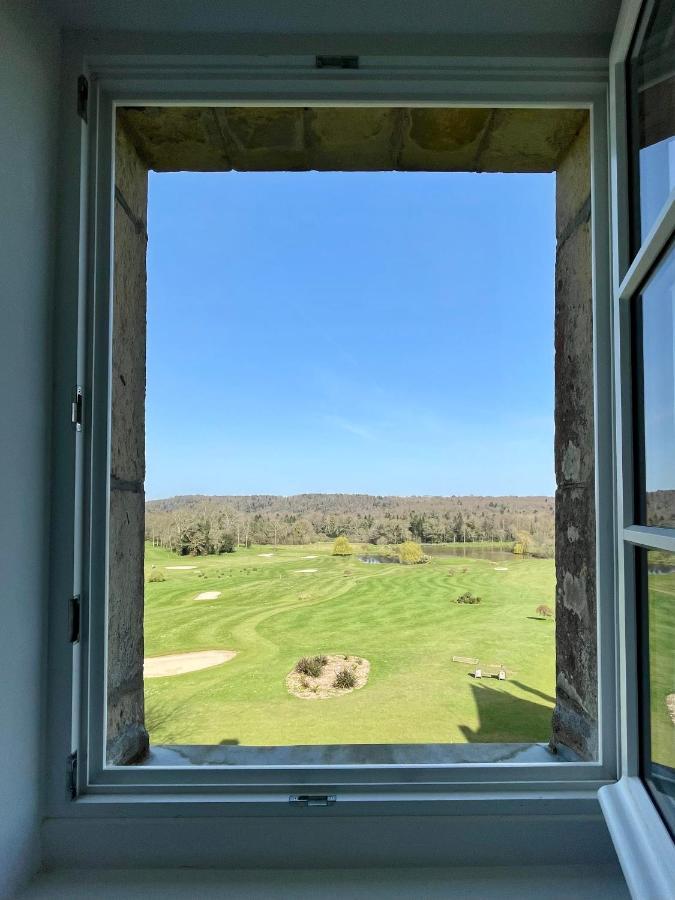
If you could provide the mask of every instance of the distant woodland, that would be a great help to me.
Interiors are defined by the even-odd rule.
[[[454,496],[448,497],[413,496],[409,497],[356,494],[300,494],[292,496],[255,495],[245,496],[179,496],[146,502],[146,540],[184,555],[202,555],[235,551],[237,547],[255,544],[305,544],[320,541],[331,541],[342,534],[352,541],[382,545],[394,545],[409,540],[426,543],[481,542],[504,542],[521,545],[522,551],[539,556],[552,556],[554,543],[554,498],[545,496],[509,497]]]
[[[646,518],[647,524],[662,527],[667,527],[671,528],[675,527],[675,490],[659,490],[646,492]]]

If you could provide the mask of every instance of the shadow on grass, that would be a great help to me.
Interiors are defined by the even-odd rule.
[[[551,731],[552,709],[539,703],[514,696],[503,690],[483,684],[472,684],[471,686],[478,713],[478,726],[475,730],[468,726],[460,725],[460,730],[468,742],[485,743],[493,742],[498,743],[525,743],[547,741]],[[524,688],[547,699],[546,695],[532,689]]]
[[[552,704],[555,704],[555,697],[547,694],[537,689],[531,687],[512,678],[510,683],[518,687],[525,692],[530,693]]]
[[[218,742],[219,746],[228,745],[239,745],[240,743],[239,739],[230,738],[226,738]]]

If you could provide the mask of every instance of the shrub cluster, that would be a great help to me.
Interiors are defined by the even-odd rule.
[[[166,577],[164,573],[158,569],[154,569],[150,574],[148,580],[149,583],[157,583],[166,581]]]
[[[312,657],[304,657],[299,660],[295,667],[295,671],[302,675],[313,677],[319,677],[324,667],[328,661],[326,656],[320,655]]]
[[[333,547],[333,555],[340,556],[348,556],[353,554],[353,550],[348,540],[345,536],[338,536]]]
[[[467,604],[472,605],[477,604],[481,602],[481,598],[473,595],[468,591],[456,598],[456,602],[462,604]]]
[[[356,678],[352,670],[344,667],[342,670],[336,672],[335,678],[333,684],[334,688],[346,690],[354,688],[356,684]]]
[[[405,565],[420,564],[425,563],[429,561],[429,556],[423,553],[421,545],[413,541],[406,541],[398,546],[397,551],[400,563]]]

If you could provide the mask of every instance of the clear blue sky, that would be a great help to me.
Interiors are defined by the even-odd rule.
[[[217,494],[341,492],[384,494],[551,494],[553,490],[553,354],[555,176],[424,173],[150,173],[148,279],[147,498],[193,493]]]

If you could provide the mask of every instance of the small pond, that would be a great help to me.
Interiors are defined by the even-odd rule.
[[[472,549],[465,546],[459,547],[453,547],[452,545],[422,544],[423,552],[430,556],[444,558],[450,558],[455,557],[491,560],[496,562],[509,560],[513,561],[522,558],[508,551],[491,549],[483,547],[479,547]]]

